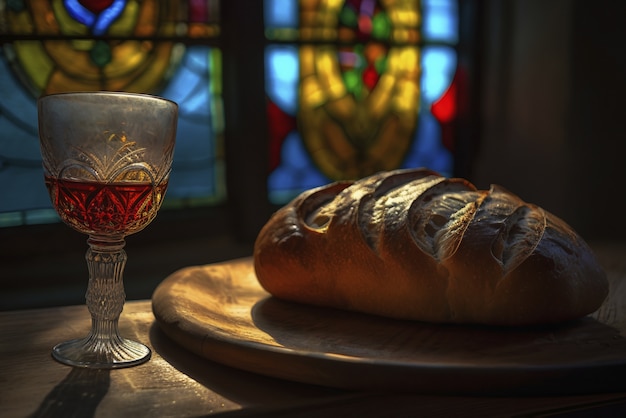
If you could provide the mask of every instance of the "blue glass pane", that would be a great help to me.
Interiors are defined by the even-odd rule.
[[[296,28],[298,24],[298,0],[265,0],[264,7],[264,18],[266,27],[271,28]]]
[[[283,164],[271,173],[268,180],[268,184],[270,191],[270,199],[273,203],[282,204],[294,197],[303,190],[324,185],[331,181],[320,173],[309,157],[307,152],[303,145],[300,135],[296,132],[291,132],[285,141],[282,150],[282,158]],[[427,167],[446,176],[452,176],[453,156],[443,145],[440,140],[441,136],[441,127],[432,114],[426,110],[420,111],[418,126],[413,145],[401,167],[410,168]]]
[[[297,132],[293,131],[286,138],[283,144],[281,155],[282,164],[275,170],[270,175],[268,179],[268,186],[270,191],[269,198],[272,203],[278,204],[282,204],[294,197],[303,190],[315,187],[329,183],[329,179],[322,175],[314,165],[307,152],[300,136]]]
[[[265,60],[266,88],[268,96],[284,111],[291,115],[296,115],[297,99],[297,88],[299,80],[299,70],[298,49],[294,46],[285,46],[274,45],[266,47]]]
[[[451,83],[455,73],[457,65],[457,57],[456,52],[452,47],[436,46],[431,46],[423,48],[422,59],[422,101],[428,107],[444,93]]]
[[[457,65],[456,51],[452,48],[440,46],[424,47],[422,58],[422,97],[420,114],[413,144],[401,167],[427,167],[448,176],[452,175],[453,156],[441,143],[441,127],[429,110],[432,103],[441,97],[452,81]],[[271,174],[268,180],[271,202],[279,204],[284,203],[298,192],[313,187],[328,183],[330,180],[321,174],[309,157],[298,133],[293,131],[286,137],[281,150],[281,164]],[[269,79],[281,80],[280,74],[290,73],[290,77],[283,77],[281,82],[276,81],[267,83],[268,95],[285,113],[294,114],[297,104],[297,75],[284,70],[277,71],[268,65]],[[266,51],[270,54],[280,51],[286,56],[297,58],[296,47],[277,46]],[[292,102],[286,99],[293,97]],[[290,48],[289,54],[284,53]],[[298,65],[291,62],[294,67]],[[277,63],[282,61],[277,59]]]
[[[438,41],[452,44],[458,42],[458,6],[456,0],[423,0],[422,3],[424,19],[423,24],[423,36],[426,41]]]
[[[270,200],[277,204],[283,204],[305,189],[316,187],[329,183],[331,180],[321,174],[310,158],[302,142],[300,135],[294,131],[288,135],[282,147],[281,158],[282,164],[270,174],[268,181],[270,192]],[[418,126],[413,144],[401,168],[410,168],[427,167],[446,176],[452,176],[453,156],[441,143],[441,127],[432,114],[424,108],[419,115]]]
[[[424,109],[420,111],[418,125],[413,145],[402,166],[404,168],[413,168],[426,167],[438,172],[443,175],[448,176],[452,176],[453,159],[452,155],[443,145],[441,141],[441,128],[439,123],[430,112]]]
[[[0,212],[15,211],[46,207],[51,207],[48,195],[43,182],[43,173],[39,145],[37,125],[37,113],[36,104],[33,96],[23,89],[17,88],[19,81],[14,77],[6,56],[6,50],[0,49],[0,197]]]
[[[179,103],[178,131],[174,162],[166,201],[172,198],[210,198],[220,201],[225,195],[224,188],[223,163],[216,153],[223,126],[219,92],[214,94],[211,75],[212,61],[216,56],[216,51],[204,46],[195,46],[187,49],[177,70],[160,95]],[[0,148],[0,213],[52,207],[44,184],[38,138],[36,100],[35,95],[27,91],[15,76],[6,55],[9,49],[0,49]]]
[[[179,113],[178,130],[173,167],[167,197],[187,198],[219,195],[221,192],[220,183],[221,163],[216,154],[216,145],[222,124],[220,120],[214,120],[221,115],[214,115],[210,103],[221,98],[211,96],[211,68],[212,48],[201,46],[195,46],[187,49],[180,67],[162,93],[162,96],[179,103]]]
[[[84,7],[79,0],[65,0],[64,3],[65,8],[72,18],[90,28],[93,34],[97,36],[103,35],[124,10],[126,6],[126,0],[113,0],[112,3],[99,13],[97,14]]]
[[[441,126],[430,111],[431,105],[443,95],[452,82],[457,66],[457,55],[453,45],[458,42],[458,6],[456,0],[424,0],[422,4],[423,20],[422,33],[425,43],[422,48],[421,53],[420,110],[413,141],[401,167],[427,167],[448,176],[453,174],[453,154],[443,146]],[[279,163],[269,177],[268,185],[272,202],[282,204],[303,190],[329,182],[312,161],[299,133],[295,130],[287,134],[285,138],[273,138],[273,144],[281,144]],[[298,45],[272,45],[266,49],[266,86],[268,97],[285,115],[296,116],[298,112],[299,62]],[[265,4],[274,8],[281,1],[277,0]],[[276,118],[275,124],[283,124],[282,118]],[[270,26],[270,21],[266,20],[266,26]],[[271,22],[280,21],[277,17]]]

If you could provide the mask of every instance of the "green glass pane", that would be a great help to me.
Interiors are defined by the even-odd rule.
[[[385,40],[389,38],[391,31],[391,23],[387,14],[385,13],[378,13],[373,17],[372,22],[372,36],[377,39]]]
[[[349,27],[357,27],[358,23],[358,16],[352,8],[346,7],[341,10],[340,16],[340,20],[341,24],[342,24]]]

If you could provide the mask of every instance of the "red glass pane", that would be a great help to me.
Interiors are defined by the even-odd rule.
[[[267,111],[269,124],[270,146],[270,170],[273,171],[280,163],[280,158],[282,146],[287,134],[296,129],[296,119],[283,111],[275,103],[268,99]]]
[[[90,11],[97,14],[101,12],[107,8],[112,4],[114,0],[79,0],[80,4]]]

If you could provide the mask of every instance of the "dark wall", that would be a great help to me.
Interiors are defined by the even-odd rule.
[[[626,14],[626,2],[614,0],[613,1],[587,2],[577,1],[572,18],[573,26],[571,41],[572,57],[572,79],[571,83],[572,99],[570,108],[569,135],[575,157],[571,171],[570,193],[577,197],[575,219],[589,236],[609,237],[622,240],[626,237],[626,28],[624,21]]]
[[[626,180],[626,166],[623,162],[625,145],[624,122],[626,115],[623,99],[626,95],[626,32],[622,21],[626,13],[626,2],[605,0],[590,2],[579,0],[525,0],[503,1],[493,0],[483,2],[482,15],[480,77],[480,140],[478,152],[473,160],[472,180],[482,188],[494,182],[503,185],[526,200],[540,205],[564,219],[588,240],[620,239],[626,232],[626,225],[621,214],[626,202],[623,184]]]

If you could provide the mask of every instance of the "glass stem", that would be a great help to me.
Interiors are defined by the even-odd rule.
[[[89,248],[86,254],[86,259],[89,271],[89,280],[86,296],[86,303],[92,318],[92,326],[88,337],[63,342],[55,346],[52,351],[53,357],[64,364],[80,367],[99,368],[115,368],[128,367],[143,363],[151,357],[151,350],[145,345],[138,342],[121,337],[118,328],[118,322],[125,303],[125,295],[123,281],[123,273],[127,258],[124,248],[125,242],[123,238],[113,239],[90,236],[88,240]]]
[[[127,258],[126,253],[123,249],[125,242],[123,238],[116,240],[101,239],[91,236],[88,240],[89,248],[86,255],[89,273],[89,281],[86,296],[86,303],[92,318],[92,326],[90,338],[100,342],[109,341],[113,344],[119,343],[121,339],[118,329],[118,321],[124,305],[126,296],[124,290],[123,273]]]

